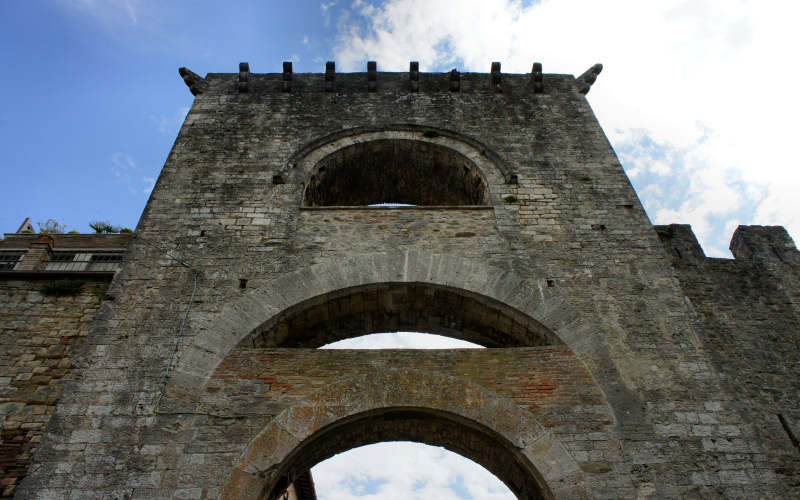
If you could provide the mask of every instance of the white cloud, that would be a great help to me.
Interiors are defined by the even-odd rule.
[[[142,189],[142,193],[149,195],[153,188],[155,184],[155,178],[151,177],[143,177],[142,180],[145,186]]]
[[[159,133],[172,137],[176,136],[190,108],[186,106],[183,106],[178,108],[172,118],[170,118],[164,115],[155,115],[151,114],[148,118],[154,123]]]
[[[123,178],[128,175],[137,168],[134,160],[130,155],[118,152],[112,155],[112,173],[119,178]]]
[[[453,338],[438,335],[415,332],[397,332],[393,333],[383,333],[367,335],[337,341],[322,347],[324,349],[438,349],[461,348],[479,348],[482,347],[473,343]]]
[[[385,498],[455,500],[460,499],[503,500],[516,498],[503,483],[481,466],[463,457],[442,448],[407,442],[392,442],[361,447],[333,457],[315,466],[312,472],[319,500],[336,500],[355,499],[376,500]]]
[[[165,135],[170,133],[170,129],[171,129],[170,125],[169,120],[166,116],[162,115],[155,116],[157,115],[149,115],[149,119],[155,123],[157,129],[160,133]]]
[[[139,13],[142,6],[140,0],[61,0],[62,3],[73,9],[87,14],[97,21],[103,24],[115,24],[119,23],[137,25],[139,22]]]
[[[377,60],[381,70],[406,70],[409,60],[419,60],[422,69],[442,71],[458,64],[463,70],[487,72],[491,61],[501,61],[504,72],[528,72],[533,61],[542,61],[546,72],[579,74],[597,61],[606,67],[588,97],[616,150],[632,149],[623,160],[631,178],[650,175],[650,182],[661,184],[677,183],[688,188],[663,199],[645,199],[645,206],[655,223],[691,222],[709,254],[724,254],[730,235],[722,232],[734,223],[783,224],[795,237],[800,236],[800,206],[795,199],[800,189],[800,167],[792,148],[800,104],[791,96],[792,83],[800,78],[800,67],[792,63],[790,48],[800,45],[800,35],[793,24],[800,14],[800,4],[793,2],[759,2],[752,0],[642,1],[630,0],[545,0],[535,3],[512,0],[390,0],[377,7],[362,0],[355,0],[350,10],[341,14],[336,52],[337,65],[346,71],[363,70],[364,60]],[[643,136],[658,145],[663,158],[636,149],[636,141]]]
[[[331,14],[330,9],[338,4],[338,0],[334,0],[328,3],[322,2],[320,5],[320,11],[323,17],[323,23],[325,27],[329,27],[331,19]]]
[[[117,152],[112,155],[111,160],[111,173],[118,181],[126,186],[130,194],[138,195],[142,193],[149,195],[155,183],[155,178],[148,176],[141,176],[133,157],[125,153]]]

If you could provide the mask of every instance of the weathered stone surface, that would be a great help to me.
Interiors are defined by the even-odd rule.
[[[99,295],[104,293],[108,285],[106,281],[88,281],[79,295],[66,297],[45,297],[38,291],[46,281],[25,281],[19,280],[0,281],[0,301],[3,319],[0,323],[0,417],[2,424],[2,435],[0,439],[0,475],[3,479],[0,497],[11,497],[16,486],[26,474],[33,452],[40,440],[46,425],[64,388],[63,380],[70,377],[76,354],[87,334],[91,320],[102,304]],[[85,412],[102,412],[97,406],[81,409]]]
[[[705,258],[689,226],[656,226],[676,270],[683,291],[691,303],[701,326],[698,330],[699,340],[707,351],[716,372],[736,403],[745,421],[754,423],[751,429],[742,429],[717,416],[718,404],[708,403],[702,412],[686,414],[687,431],[696,435],[709,435],[703,447],[710,451],[721,451],[738,442],[745,441],[760,445],[749,453],[761,453],[756,470],[760,475],[789,479],[793,496],[800,495],[800,485],[796,478],[800,468],[800,455],[796,437],[800,420],[800,410],[797,403],[800,392],[797,369],[800,364],[800,350],[796,347],[800,330],[800,255],[783,227],[739,226],[730,245],[736,259]],[[716,484],[726,479],[748,485],[755,472],[723,474],[703,475],[702,482]]]
[[[249,73],[242,93],[239,74],[207,74],[177,139],[140,222],[125,266],[110,286],[115,299],[97,314],[26,479],[17,490],[18,497],[247,498],[279,490],[325,455],[367,442],[405,437],[444,445],[484,463],[523,498],[581,498],[797,496],[797,455],[791,437],[799,423],[797,379],[798,291],[796,249],[774,230],[739,230],[734,261],[706,259],[686,230],[672,227],[665,253],[663,227],[655,232],[581,91],[592,76],[500,74],[461,74],[457,93],[448,74],[378,72],[371,63],[367,73],[335,74]],[[434,331],[481,341],[490,348],[479,351],[326,351],[313,349],[324,342],[361,333],[397,328]],[[401,193],[416,193],[416,207],[334,206],[330,203],[398,202]],[[385,191],[370,189],[386,182],[398,183]],[[754,251],[767,240],[773,253]],[[373,434],[365,433],[370,418],[377,419]]]

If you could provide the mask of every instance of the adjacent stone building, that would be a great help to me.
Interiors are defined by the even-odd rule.
[[[102,301],[111,298],[106,293],[109,283],[121,265],[125,249],[133,235],[33,234],[27,220],[16,234],[7,234],[0,242],[0,369],[0,416],[2,423],[0,438],[0,498],[10,498],[29,467],[32,452],[38,444],[63,389],[63,381],[70,378],[76,351],[85,340],[90,324]]]
[[[50,420],[16,498],[281,498],[287,490],[301,499],[315,496],[308,469],[333,454],[376,441],[409,440],[444,446],[485,466],[521,498],[787,498],[800,496],[798,344],[800,337],[800,254],[782,227],[742,226],[732,239],[733,260],[706,258],[688,226],[652,226],[584,96],[601,70],[599,64],[580,76],[543,74],[539,63],[526,75],[503,74],[495,62],[489,74],[420,73],[415,62],[406,73],[379,72],[372,61],[364,73],[340,74],[330,62],[324,74],[293,74],[290,62],[277,74],[256,74],[243,62],[238,73],[199,76],[182,67],[180,73],[196,98],[158,180],[125,257],[96,314],[88,302],[79,318],[95,317],[80,343],[79,354],[62,354],[75,368],[58,372],[65,381],[32,416],[6,418],[10,430]],[[480,343],[482,350],[318,350],[321,345],[359,334],[406,330],[436,333]],[[25,299],[3,298],[19,311],[3,336],[60,344],[55,331],[84,331],[51,320],[27,323],[27,314],[51,315],[31,285],[19,280]],[[26,392],[20,381],[41,376],[35,354],[4,365],[0,381]],[[84,299],[75,297],[53,306],[63,313]],[[27,249],[47,244],[35,235]]]

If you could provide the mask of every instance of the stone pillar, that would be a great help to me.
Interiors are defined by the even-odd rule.
[[[800,261],[800,254],[790,236],[782,226],[767,226],[751,225],[749,226],[739,226],[735,232],[731,241],[730,249],[736,260],[769,261],[790,263]]]
[[[35,271],[44,270],[50,258],[54,241],[52,237],[48,235],[40,235],[30,246],[23,258],[16,266],[14,270]]]

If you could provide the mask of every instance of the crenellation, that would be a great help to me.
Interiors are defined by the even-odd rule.
[[[333,61],[326,62],[325,79],[325,92],[333,92],[335,89],[335,76],[336,78],[335,62]]]
[[[410,88],[411,92],[418,92],[419,88],[419,63],[416,61],[411,61],[410,64],[409,74],[409,78]]]
[[[730,459],[739,462],[752,461],[748,467],[763,471],[749,477],[761,482],[779,481],[793,472],[774,475],[773,470],[797,470],[799,459],[792,453],[793,442],[789,433],[782,432],[782,421],[799,417],[796,405],[791,401],[798,388],[787,376],[800,359],[791,339],[800,327],[796,311],[799,276],[791,260],[798,250],[782,227],[738,226],[730,244],[736,259],[706,258],[688,225],[655,226],[673,264],[683,292],[691,302],[700,324],[699,339],[709,353],[715,369],[741,409],[739,415],[719,414],[725,403],[706,402],[706,409],[714,413],[698,414],[698,422],[716,424],[711,429],[718,438],[704,440],[703,447],[707,451],[734,453]],[[741,428],[742,419],[756,423],[751,429]]]
[[[543,93],[544,90],[543,85],[543,81],[542,64],[538,62],[534,62],[532,68],[531,75],[531,79],[534,93]]]
[[[240,93],[248,92],[248,84],[250,76],[250,70],[249,63],[245,62],[239,62],[239,83],[238,88]]]
[[[459,92],[461,84],[461,76],[459,72],[454,68],[450,73],[450,92]]]
[[[788,264],[800,264],[800,253],[786,230],[780,226],[738,226],[730,243],[730,249],[735,259],[739,260],[769,262],[773,261]]]
[[[367,61],[367,76],[368,90],[371,92],[375,92],[377,89],[377,63],[374,61]]]
[[[291,92],[292,90],[293,75],[292,62],[290,61],[283,61],[282,86],[282,92]]]
[[[671,260],[681,259],[688,263],[698,264],[704,261],[706,257],[701,247],[689,225],[673,224],[666,226],[654,226],[655,229]]]
[[[491,83],[493,91],[498,93],[503,91],[502,87],[502,83],[501,62],[491,62]]]
[[[245,82],[241,80],[233,87],[247,89],[240,92],[245,93],[257,88],[259,92],[278,90],[289,93],[308,92],[347,93],[357,91],[378,92],[378,79],[380,74],[381,92],[452,92],[462,91],[503,93],[508,91],[509,78],[514,82],[512,86],[518,92],[530,92],[531,87],[534,93],[544,95],[544,82],[549,79],[566,77],[569,75],[544,75],[541,71],[541,63],[534,63],[531,74],[525,75],[504,74],[500,72],[498,62],[493,63],[491,76],[488,87],[478,73],[463,73],[455,69],[445,73],[419,73],[419,62],[411,61],[405,85],[402,73],[378,72],[376,61],[368,61],[367,73],[335,73],[335,62],[328,61],[321,79],[319,74],[297,74],[292,72],[291,62],[284,62],[284,72],[280,74],[260,73],[240,72],[239,78],[247,78],[247,85],[238,85]],[[187,81],[187,86],[191,86],[190,81],[196,84],[194,96],[199,96],[214,82],[227,75],[212,72],[204,79],[190,72],[192,76]],[[561,91],[573,91],[572,85],[566,82],[552,86]],[[343,86],[338,83],[339,78],[347,80],[347,84]],[[365,79],[367,84],[355,85],[360,77],[362,83]],[[281,83],[277,86],[272,84],[277,78]],[[375,63],[374,71],[369,69],[371,63]],[[569,80],[576,81],[570,75]],[[461,82],[467,83],[466,88]]]

